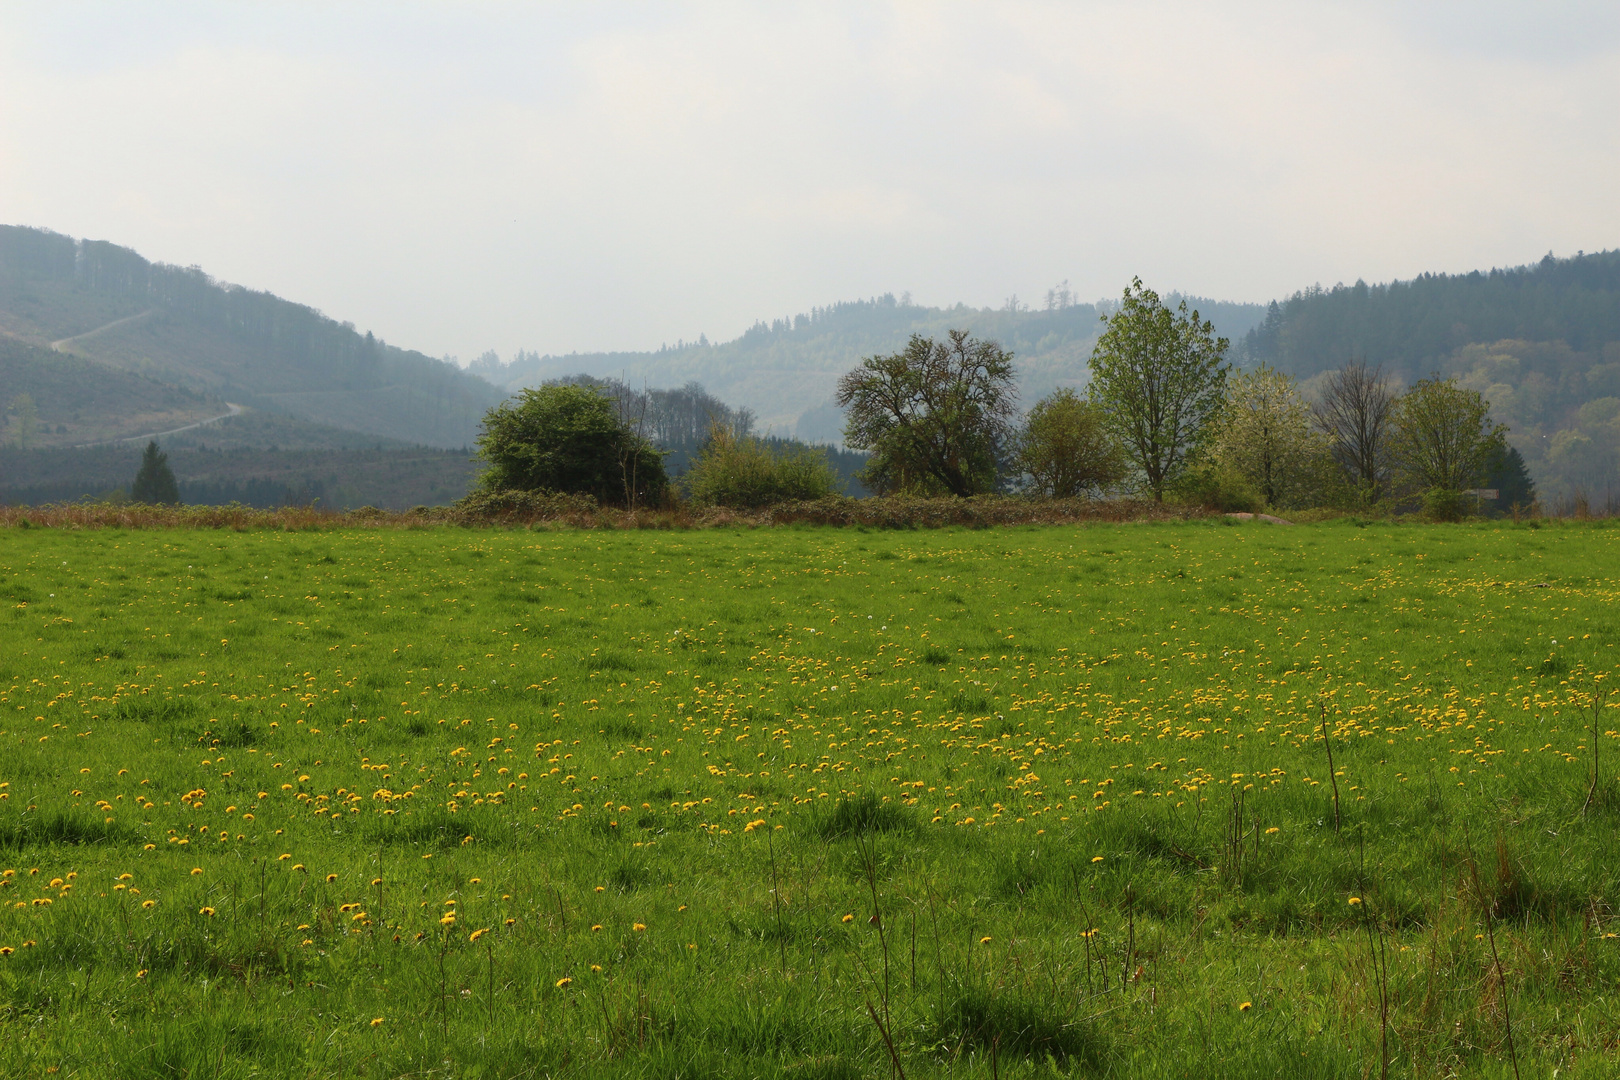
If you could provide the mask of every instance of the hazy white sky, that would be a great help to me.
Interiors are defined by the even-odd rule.
[[[1134,273],[1159,289],[1263,301],[1306,285],[1508,265],[1620,243],[1620,3],[1598,3],[1018,3],[618,4],[0,4],[0,220],[106,240],[312,305],[399,344],[436,354],[652,347],[683,337],[731,338],[752,322],[839,300],[909,289],[921,303],[998,304],[1012,292],[1032,302],[1063,278],[1085,299],[1116,294]]]

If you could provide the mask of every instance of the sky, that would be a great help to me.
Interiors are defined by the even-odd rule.
[[[1161,291],[1262,302],[1307,286],[1486,268],[1620,246],[1620,4],[1572,2],[1064,3],[497,3],[0,3],[0,221],[124,244],[157,261],[200,266],[220,280],[271,291],[433,356],[643,349],[703,335],[725,341],[753,324],[842,300],[909,291],[920,304],[998,306],[1013,294],[1034,305],[1063,280],[1083,299],[1117,296],[1134,275]]]

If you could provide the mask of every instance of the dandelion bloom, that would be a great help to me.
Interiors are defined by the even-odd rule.
[[[980,939],[979,944],[987,944],[991,942],[993,938],[990,936],[985,936]]]
[[[152,909],[155,905],[155,900],[150,900],[143,901],[141,905],[143,909]]]
[[[555,987],[562,988],[568,986],[573,981],[571,977],[563,977],[556,981]]]
[[[1238,1007],[1240,1011],[1249,1011],[1252,1007],[1252,1001],[1243,1001]]]
[[[382,1025],[384,1022],[384,1018],[380,1017],[370,1020],[370,1026],[375,1027]]]
[[[642,923],[638,922],[633,924],[632,928],[634,932],[640,932],[646,930],[646,925]]]
[[[1348,899],[1348,905],[1359,905],[1363,902],[1360,897],[1353,896]]]
[[[8,957],[13,954],[14,950],[11,946],[0,947],[0,957]]]
[[[335,873],[329,873],[325,879],[327,883],[332,883],[336,881],[339,876]]]
[[[594,973],[600,973],[602,970],[602,966],[598,964],[590,964],[590,970]]]
[[[594,890],[597,893],[603,893],[606,889],[602,886],[596,886]]]
[[[199,867],[195,867],[189,872],[193,876],[201,875],[204,871]]]
[[[1095,863],[1099,863],[1104,861],[1104,857],[1099,855],[1092,858],[1091,862],[1095,864]]]
[[[453,912],[445,915],[439,921],[441,925],[448,927],[453,925],[457,919]]]
[[[136,974],[136,979],[144,979],[148,973],[148,969],[140,969]]]
[[[515,918],[506,918],[504,925],[511,928],[515,923]]]
[[[841,922],[845,923],[849,923],[853,922],[854,918],[853,914],[846,914],[842,917]]]
[[[209,917],[212,917],[215,913],[215,909],[212,907],[206,906],[199,909],[199,914]]]
[[[285,861],[291,859],[290,853],[284,853],[278,856],[278,861]]]
[[[474,931],[469,935],[469,942],[476,942],[483,936],[489,932],[489,928],[481,928]]]

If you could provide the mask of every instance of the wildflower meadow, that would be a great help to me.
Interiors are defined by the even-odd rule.
[[[104,1077],[1302,1077],[1614,1075],[1620,1068],[1620,743],[1615,728],[1620,531],[1604,522],[1434,526],[1346,521],[1295,527],[1210,521],[894,531],[809,526],[694,530],[0,528],[0,1075]]]

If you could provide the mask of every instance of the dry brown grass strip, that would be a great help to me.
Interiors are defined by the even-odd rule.
[[[804,525],[890,529],[918,529],[1191,520],[1210,516],[1208,511],[1195,507],[1163,505],[1143,500],[1046,500],[1007,496],[985,496],[966,499],[889,497],[860,499],[840,496],[805,502],[788,502],[756,510],[679,505],[631,510],[598,507],[589,497],[504,492],[501,496],[475,496],[450,506],[395,512],[368,507],[342,512],[311,507],[257,509],[234,504],[223,506],[158,506],[83,502],[35,507],[0,506],[0,528],[280,530],[415,529],[444,525],[472,527],[607,529],[691,529]]]

